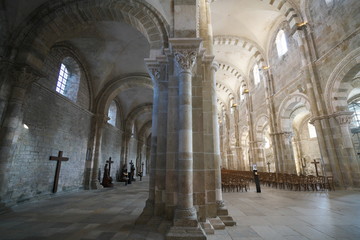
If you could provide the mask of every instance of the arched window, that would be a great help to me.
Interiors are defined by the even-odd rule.
[[[280,30],[277,35],[276,40],[276,45],[279,58],[280,57],[286,53],[288,51],[286,38],[285,34],[283,30]]]
[[[354,112],[353,115],[352,121],[350,125],[351,130],[353,133],[356,132],[360,132],[359,130],[360,128],[360,100],[358,100],[351,102],[348,106],[349,110],[353,112]]]
[[[81,72],[78,64],[74,59],[70,57],[65,57],[61,63],[56,86],[56,91],[61,94],[67,97],[73,101],[76,101],[80,83]]]
[[[135,137],[135,122],[132,127],[131,133],[131,137]]]
[[[264,139],[264,147],[265,149],[269,149],[270,147],[270,142],[269,138],[265,136]]]
[[[309,137],[312,138],[316,138],[317,136],[315,126],[309,122],[308,121],[308,125]]]
[[[61,94],[64,95],[66,85],[69,73],[68,70],[64,64],[61,64],[61,67],[59,72],[57,85],[56,87],[56,91]]]
[[[254,84],[256,87],[260,82],[260,73],[258,64],[255,64],[254,68],[253,68]]]
[[[113,102],[111,103],[108,111],[108,116],[109,118],[108,123],[114,126],[116,126],[117,109],[117,107],[115,101],[111,101]]]
[[[244,91],[244,87],[242,84],[240,87],[240,101],[244,100],[245,98],[243,91]]]

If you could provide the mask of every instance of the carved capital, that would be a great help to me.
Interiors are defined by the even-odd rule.
[[[170,39],[170,41],[172,48],[176,64],[180,71],[191,71],[195,63],[199,53],[200,47],[202,40],[197,38],[172,38],[174,39]]]
[[[341,125],[345,125],[350,124],[353,118],[353,112],[349,111],[338,111],[340,112],[336,112],[330,115],[326,115],[314,117],[310,119],[309,123],[314,125],[315,121],[320,121],[326,119],[335,118],[338,122]]]
[[[158,85],[160,81],[165,81],[166,77],[165,78],[166,67],[167,61],[165,56],[161,57],[156,58],[158,59],[145,59],[145,62],[149,73],[155,85]]]
[[[340,111],[342,112],[337,112],[332,115],[338,122],[341,125],[347,125],[351,123],[353,118],[353,112],[349,111]]]
[[[280,133],[287,139],[290,139],[293,135],[293,133],[291,132],[284,132]]]
[[[181,71],[191,71],[195,63],[197,56],[197,52],[193,50],[178,50],[174,52],[175,61],[177,65]]]

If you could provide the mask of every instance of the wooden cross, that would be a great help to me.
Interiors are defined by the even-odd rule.
[[[111,164],[115,162],[111,160],[111,156],[109,159],[110,160],[108,160],[105,162],[109,164],[109,175],[110,177],[111,168]]]
[[[316,174],[317,178],[319,176],[318,171],[317,164],[321,163],[319,162],[317,162],[315,158],[313,162],[310,162],[315,165]]]
[[[66,157],[62,157],[63,151],[59,151],[58,156],[50,156],[50,160],[54,160],[57,161],[57,164],[55,176],[53,189],[53,193],[56,193],[57,191],[59,176],[61,166],[61,162],[63,161],[67,161],[70,159]]]
[[[270,172],[270,164],[272,163],[268,162],[267,161],[268,169],[269,174]]]

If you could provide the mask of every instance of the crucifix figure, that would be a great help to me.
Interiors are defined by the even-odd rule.
[[[109,164],[109,175],[110,177],[111,169],[111,164],[115,162],[111,160],[111,156],[109,159],[110,160],[108,160],[105,162]]]
[[[267,161],[268,169],[269,174],[270,172],[270,164],[272,163],[268,162]]]
[[[319,162],[317,162],[315,158],[313,162],[310,162],[315,165],[316,174],[317,178],[319,176],[318,171],[317,164],[321,163]]]
[[[58,156],[50,156],[50,159],[48,160],[52,160],[57,161],[56,171],[55,176],[53,189],[53,193],[56,193],[57,191],[59,176],[61,166],[61,162],[63,161],[67,161],[70,159],[66,157],[61,156],[63,155],[63,151],[59,151]]]

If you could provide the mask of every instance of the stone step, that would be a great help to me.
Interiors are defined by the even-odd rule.
[[[236,223],[231,216],[219,216],[219,217],[226,226],[232,226],[236,225]]]
[[[173,226],[175,227],[171,227],[169,231],[166,235],[166,240],[207,240],[206,235],[204,231],[200,226],[198,227],[177,227]]]
[[[164,234],[169,230],[172,224],[171,221],[167,221],[163,220],[157,229],[158,232]]]
[[[221,230],[225,229],[225,225],[222,220],[218,217],[214,218],[210,218],[209,221],[211,225],[212,225],[215,230]]]
[[[220,216],[224,216],[228,215],[228,209],[224,208],[220,209],[217,210],[217,215]]]
[[[201,226],[207,235],[208,234],[214,234],[215,232],[214,228],[210,223],[208,220],[206,222],[202,222],[201,225]]]

